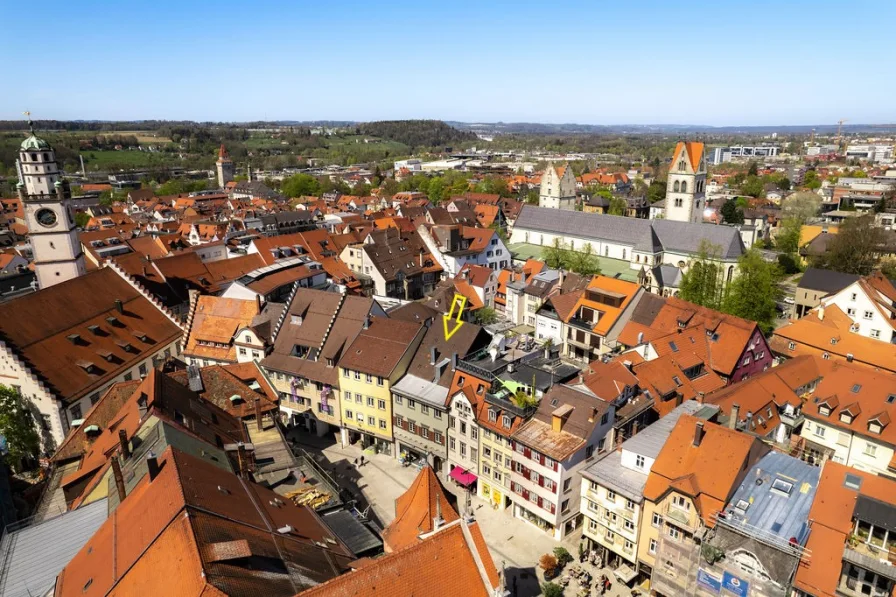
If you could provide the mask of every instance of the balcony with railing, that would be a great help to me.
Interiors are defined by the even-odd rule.
[[[692,533],[697,531],[699,517],[692,516],[690,511],[676,505],[668,499],[662,511],[664,518],[675,526]]]

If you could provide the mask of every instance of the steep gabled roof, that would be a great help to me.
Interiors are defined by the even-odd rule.
[[[459,515],[453,506],[434,471],[425,465],[407,491],[396,499],[395,504],[396,517],[383,532],[382,536],[387,552],[399,551],[420,541],[420,536],[434,531],[434,520],[440,518],[443,525],[459,519]]]

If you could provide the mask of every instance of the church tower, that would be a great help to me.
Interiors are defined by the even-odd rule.
[[[571,169],[567,166],[555,168],[551,162],[542,175],[539,198],[539,207],[571,210],[575,210],[576,190],[576,181]]]
[[[218,160],[216,161],[218,182],[220,187],[224,188],[226,184],[234,179],[234,164],[228,155],[224,145],[222,144],[219,150]]]
[[[706,166],[704,156],[704,146],[703,142],[679,141],[675,148],[667,179],[667,187],[665,203],[665,219],[686,222],[699,223],[703,222],[703,212],[705,208],[705,194]]]
[[[18,194],[24,208],[26,224],[33,253],[35,270],[39,287],[43,289],[79,276],[86,272],[85,261],[78,236],[71,205],[71,193],[68,185],[57,166],[54,150],[46,141],[38,138],[34,133],[33,122],[29,120],[30,136],[22,142],[17,167],[19,173]]]

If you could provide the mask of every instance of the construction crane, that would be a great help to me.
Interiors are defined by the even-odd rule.
[[[840,119],[838,122],[837,143],[838,148],[841,147],[841,138],[842,126],[845,122],[849,122],[848,121],[847,119]]]

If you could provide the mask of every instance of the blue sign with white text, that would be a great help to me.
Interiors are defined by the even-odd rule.
[[[696,581],[699,586],[716,594],[719,594],[721,589],[722,584],[721,580],[705,571],[704,569],[698,567]]]
[[[747,597],[749,590],[749,583],[726,571],[723,575],[722,584],[723,588],[738,597]]]

